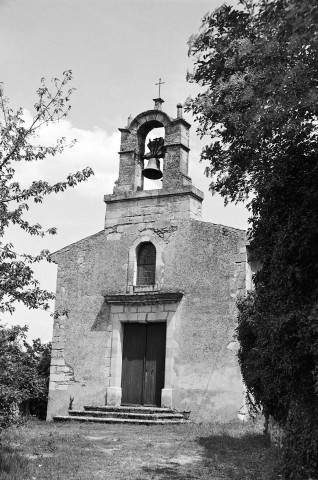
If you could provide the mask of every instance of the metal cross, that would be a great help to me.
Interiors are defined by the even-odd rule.
[[[158,85],[159,87],[159,99],[160,97],[160,88],[162,84],[165,84],[165,82],[161,82],[161,78],[159,78],[159,82],[154,85]]]

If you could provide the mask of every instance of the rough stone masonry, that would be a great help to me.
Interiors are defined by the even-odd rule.
[[[105,226],[102,231],[68,246],[53,254],[53,259],[58,265],[56,312],[67,312],[56,319],[54,325],[48,413],[48,418],[67,413],[70,397],[74,397],[73,408],[79,409],[86,405],[120,405],[129,402],[130,391],[140,385],[139,404],[145,404],[151,398],[151,389],[160,388],[159,406],[172,408],[179,411],[190,411],[193,421],[227,421],[236,417],[243,402],[243,387],[235,351],[236,299],[246,291],[246,248],[245,231],[201,221],[202,192],[194,187],[188,173],[189,147],[189,125],[182,116],[182,106],[178,105],[176,118],[170,118],[162,109],[163,99],[157,98],[154,109],[138,114],[125,128],[120,128],[121,136],[119,176],[112,195],[105,195],[106,211]],[[164,127],[164,156],[161,160],[163,175],[161,189],[145,190],[143,174],[145,146],[149,132],[158,127]],[[139,247],[151,244],[155,247],[155,280],[151,284],[139,285],[137,279]],[[163,344],[164,358],[158,358],[155,338],[150,349],[150,323],[164,323],[165,334]],[[133,377],[123,398],[123,380],[126,367]],[[140,324],[145,326],[145,341],[134,334]],[[159,373],[159,362],[164,371]]]

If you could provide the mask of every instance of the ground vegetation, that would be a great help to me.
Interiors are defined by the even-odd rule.
[[[181,425],[107,425],[85,423],[81,424],[58,424],[33,421],[21,427],[6,430],[0,450],[0,477],[6,480],[13,480],[17,478],[49,480],[70,479],[83,480],[92,479],[117,480],[184,480],[199,479],[206,480],[217,479],[240,480],[245,479],[276,480],[279,466],[277,451],[262,434],[262,429],[255,425],[247,426],[238,421],[229,424]]]

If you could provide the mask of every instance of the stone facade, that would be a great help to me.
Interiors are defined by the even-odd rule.
[[[172,119],[161,110],[162,99],[156,99],[155,108],[139,115],[120,131],[122,136],[120,155],[119,177],[112,195],[105,195],[106,208],[105,230],[62,249],[53,255],[53,259],[58,265],[56,311],[67,313],[58,317],[54,324],[48,417],[66,414],[70,396],[74,397],[74,408],[81,408],[85,405],[121,405],[121,386],[124,324],[129,323],[166,322],[166,330],[164,386],[161,393],[161,406],[168,406],[180,411],[190,411],[193,421],[226,421],[236,417],[243,402],[243,388],[236,356],[236,345],[233,338],[236,321],[235,303],[237,296],[245,293],[246,262],[245,231],[200,221],[203,194],[193,186],[188,175],[189,125],[182,117],[182,109],[178,106],[177,119]],[[146,135],[155,127],[165,127],[165,155],[163,161],[162,189],[143,191],[143,159]],[[136,284],[137,254],[138,246],[144,242],[151,242],[156,248],[155,284],[145,286]]]

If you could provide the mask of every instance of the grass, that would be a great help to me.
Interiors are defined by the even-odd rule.
[[[21,455],[16,452],[14,448],[7,444],[4,444],[0,450],[0,476],[1,480],[13,479],[26,478],[29,472],[29,464],[28,460]]]
[[[149,426],[135,425],[63,424],[57,424],[35,421],[31,421],[25,425],[5,431],[2,437],[2,444],[0,450],[0,480],[93,480],[97,479],[110,480],[188,480],[192,479],[215,480],[225,479],[230,480],[273,480],[278,478],[278,452],[261,433],[257,427],[234,422],[229,424]]]

